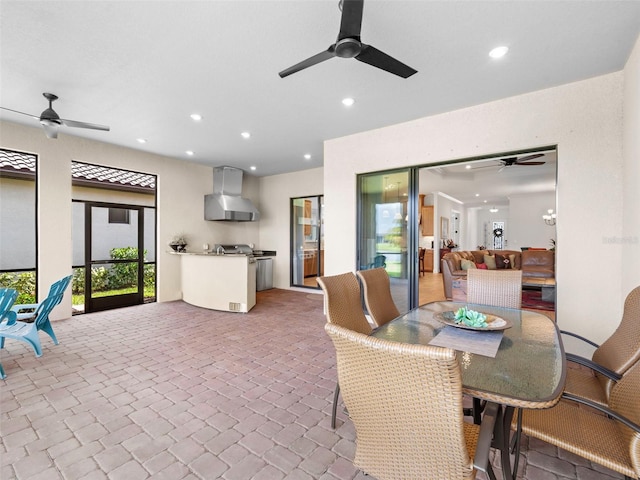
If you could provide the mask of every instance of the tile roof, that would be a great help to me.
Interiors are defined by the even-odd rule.
[[[120,186],[133,186],[151,189],[155,189],[155,176],[147,174],[135,172],[108,167],[72,161],[72,178],[80,180],[84,180]],[[0,149],[0,171],[11,171],[25,173],[35,173],[36,165],[36,155],[8,150]]]

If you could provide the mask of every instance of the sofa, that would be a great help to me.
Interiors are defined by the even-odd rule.
[[[555,251],[539,249],[529,249],[521,252],[513,250],[492,250],[458,251],[444,254],[441,260],[441,272],[443,276],[444,292],[447,299],[452,299],[453,281],[459,279],[466,279],[468,268],[481,268],[501,270],[508,269],[523,270],[523,284],[527,283],[530,279],[555,278]]]

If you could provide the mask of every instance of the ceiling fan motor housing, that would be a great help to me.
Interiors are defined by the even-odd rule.
[[[43,111],[40,117],[40,123],[43,125],[56,126],[61,124],[59,115],[51,108],[47,108],[47,109]]]
[[[361,53],[362,47],[361,42],[354,38],[345,38],[338,41],[335,46],[335,55],[342,58],[351,58],[355,57]]]

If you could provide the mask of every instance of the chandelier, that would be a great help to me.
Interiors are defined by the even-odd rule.
[[[543,219],[546,225],[552,226],[556,225],[556,215],[557,214],[553,213],[553,209],[549,209],[546,214],[542,216]]]

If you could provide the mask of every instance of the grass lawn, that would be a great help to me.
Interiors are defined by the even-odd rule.
[[[97,298],[111,296],[127,294],[138,292],[136,287],[130,287],[121,289],[96,292],[94,292],[93,298]],[[83,305],[85,302],[85,298],[84,294],[72,294],[72,305]],[[155,292],[154,288],[148,287],[144,287],[144,298],[149,298],[155,296]]]

